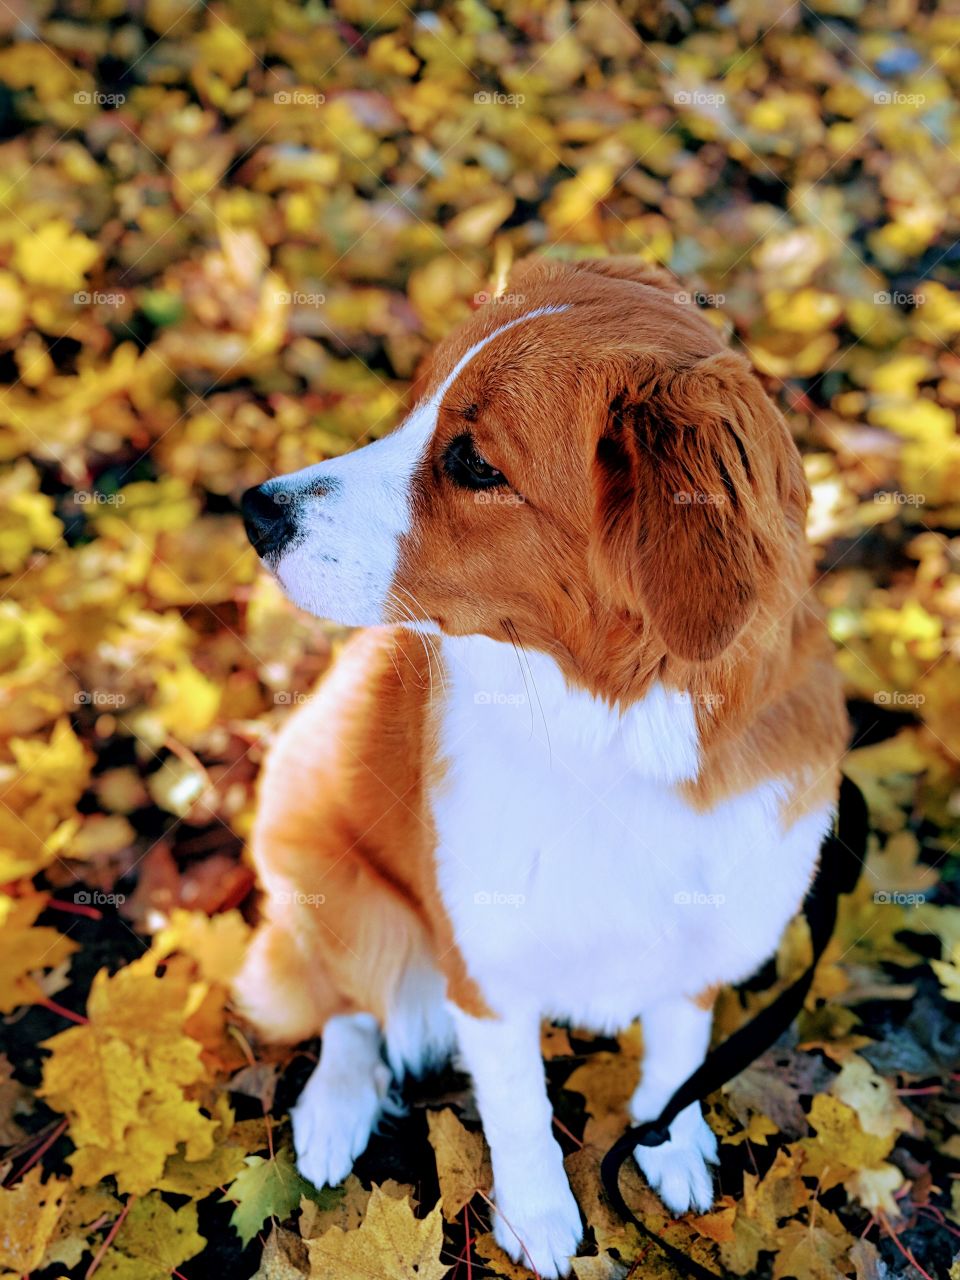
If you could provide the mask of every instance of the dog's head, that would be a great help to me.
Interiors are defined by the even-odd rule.
[[[686,301],[666,274],[623,258],[566,265],[542,261],[524,263],[513,277],[509,302],[487,304],[437,347],[422,378],[420,401],[400,428],[360,451],[269,481],[244,495],[244,512],[249,538],[294,602],[317,615],[354,625],[414,621],[423,628],[506,639],[512,630],[528,645],[557,653],[575,652],[575,636],[601,629],[613,618],[678,660],[703,661],[721,654],[802,554],[806,490],[799,458],[785,424],[742,358],[726,350],[715,329]]]

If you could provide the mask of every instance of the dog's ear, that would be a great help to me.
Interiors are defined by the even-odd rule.
[[[791,544],[801,539],[808,494],[797,450],[781,417],[742,357],[724,351],[680,372],[667,372],[652,365],[614,377],[599,434],[595,461],[596,537],[591,563],[599,589],[612,604],[641,615],[673,655],[692,661],[705,661],[720,654],[744,627]]]

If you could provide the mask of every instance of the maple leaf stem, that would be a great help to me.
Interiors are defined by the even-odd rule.
[[[103,1241],[85,1274],[84,1280],[90,1280],[98,1268],[106,1252],[119,1231],[126,1217],[138,1197],[130,1194],[127,1199],[121,1212]]]
[[[576,1138],[574,1134],[554,1115],[553,1120],[554,1126],[574,1143],[578,1150],[582,1150],[584,1145],[583,1142]]]
[[[925,1280],[933,1280],[929,1273],[921,1267],[908,1247],[900,1239],[898,1235],[892,1228],[888,1220],[884,1214],[879,1214],[878,1219],[886,1233],[893,1242],[898,1251],[911,1263]]]
[[[9,1187],[22,1178],[41,1158],[66,1129],[68,1121],[66,1117],[56,1124],[45,1140],[40,1144],[25,1163],[11,1178],[5,1185]]]
[[[942,1211],[937,1206],[931,1205],[922,1205],[918,1207],[918,1212],[927,1213],[934,1217],[942,1228],[960,1238],[960,1230],[948,1224]]]
[[[486,1203],[492,1212],[500,1215],[519,1244],[527,1261],[526,1264],[536,1278],[536,1280],[541,1280],[539,1273],[533,1264],[525,1245],[510,1222],[501,1212],[490,1198],[483,1190],[478,1188],[478,1193]]]
[[[36,1003],[56,1014],[63,1017],[76,1024],[81,1025],[88,1025],[89,1019],[85,1016],[74,1012],[48,998],[45,998],[36,1002]]]
[[[172,754],[195,770],[199,775],[205,779],[208,786],[210,785],[209,776],[206,768],[196,754],[173,736],[169,735],[164,739],[164,745]]]
[[[466,1264],[467,1280],[472,1280],[472,1258],[471,1254],[472,1244],[469,1219],[469,1208],[466,1204],[464,1207],[464,1221],[466,1237]]]
[[[103,913],[95,907],[89,905],[50,898],[46,904],[46,908],[52,910],[59,910],[71,914],[79,915],[98,920],[103,919]]]
[[[239,1027],[231,1024],[228,1028],[228,1034],[235,1039],[249,1066],[256,1066],[256,1059],[252,1049],[247,1039],[243,1034]]]

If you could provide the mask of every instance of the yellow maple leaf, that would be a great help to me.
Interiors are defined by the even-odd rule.
[[[18,242],[12,263],[26,282],[43,287],[68,291],[82,290],[85,275],[100,257],[101,251],[98,245],[79,232],[75,231],[65,219],[56,219],[45,223]]]
[[[41,1185],[41,1168],[36,1166],[12,1189],[0,1189],[0,1268],[8,1269],[18,1275],[24,1275],[40,1265],[47,1245],[56,1227],[69,1186],[66,1180],[53,1179]]]
[[[436,1155],[438,1177],[440,1186],[443,1215],[449,1221],[455,1220],[479,1190],[489,1193],[492,1185],[492,1174],[489,1155],[482,1133],[467,1130],[450,1108],[437,1112],[428,1112],[429,1139]]]
[[[942,985],[944,997],[951,1001],[960,1001],[960,942],[953,949],[948,960],[931,960],[931,965]]]
[[[78,950],[78,945],[55,929],[33,924],[48,901],[48,894],[32,894],[19,898],[15,898],[0,894],[0,926],[4,939],[3,956],[0,965],[0,1013],[10,1013],[18,1006],[33,1003],[43,998],[43,991],[33,975],[35,971],[54,967]]]
[[[176,951],[187,955],[197,963],[201,977],[206,981],[228,985],[242,964],[251,930],[238,910],[231,910],[211,917],[202,912],[175,908],[167,924],[155,937],[151,953],[158,963]]]
[[[849,1191],[873,1211],[889,1211],[892,1193],[902,1184],[903,1175],[885,1160],[896,1140],[893,1133],[881,1135],[864,1131],[854,1108],[829,1095],[817,1094],[814,1098],[809,1117],[816,1136],[803,1139],[791,1148],[803,1151],[805,1158],[803,1172],[819,1179],[823,1191],[843,1182]],[[880,1194],[880,1202],[869,1203],[865,1196]],[[868,1173],[879,1175],[871,1181],[863,1176]]]
[[[81,741],[66,718],[57,722],[48,742],[33,738],[11,738],[9,746],[22,775],[17,780],[17,785],[25,794],[43,801],[44,807],[56,812],[62,817],[71,811],[87,785],[94,757]]]
[[[307,1242],[311,1265],[310,1280],[369,1280],[372,1274],[379,1280],[408,1280],[414,1273],[418,1280],[443,1280],[450,1268],[441,1258],[443,1243],[443,1225],[439,1203],[424,1219],[416,1219],[408,1199],[394,1200],[374,1186],[363,1223],[356,1231],[346,1232],[334,1226],[322,1236]]]
[[[371,1193],[354,1174],[350,1174],[338,1190],[341,1194],[333,1205],[322,1205],[315,1199],[301,1198],[299,1224],[300,1236],[305,1240],[319,1237],[335,1226],[347,1231],[359,1228],[365,1216]],[[393,1199],[409,1199],[416,1205],[413,1186],[388,1179],[377,1184],[379,1191]]]
[[[94,978],[87,1009],[89,1024],[68,1029],[41,1045],[51,1051],[38,1093],[70,1119],[69,1133],[77,1149],[69,1159],[78,1185],[89,1186],[112,1173],[121,1192],[144,1194],[159,1183],[167,1158],[182,1145],[187,1160],[204,1158],[211,1153],[219,1122],[206,1117],[188,1091],[206,1078],[199,1044],[182,1031],[194,995],[188,983],[167,974],[159,979],[143,959],[110,976],[102,969]]]
[[[199,1253],[207,1243],[197,1230],[198,1212],[196,1203],[188,1203],[176,1210],[167,1204],[158,1193],[152,1193],[134,1202],[96,1271],[102,1280],[166,1280],[185,1261]]]

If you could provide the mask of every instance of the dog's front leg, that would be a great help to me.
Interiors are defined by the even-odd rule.
[[[540,1051],[540,1021],[536,1015],[511,1015],[510,1019],[474,1018],[453,1007],[453,1013],[462,1059],[473,1080],[478,1106],[492,1158],[496,1211],[492,1230],[499,1244],[513,1259],[538,1272],[543,1280],[568,1274],[582,1234],[580,1215],[563,1167],[561,1151],[552,1134],[552,1112],[546,1090],[544,1069]]]
[[[702,1063],[709,1045],[713,1013],[684,998],[658,1005],[642,1013],[644,1052],[641,1082],[631,1099],[630,1110],[634,1123],[655,1119],[679,1085]],[[680,1112],[670,1127],[670,1140],[658,1147],[636,1147],[635,1158],[647,1181],[674,1215],[694,1209],[705,1213],[714,1201],[713,1177],[710,1166],[718,1161],[716,1138],[704,1119],[699,1104],[695,1103]]]

